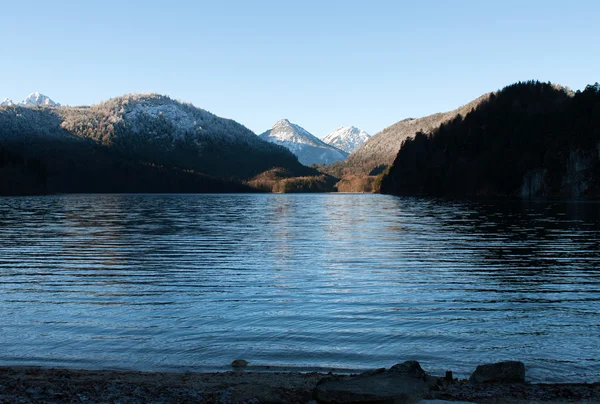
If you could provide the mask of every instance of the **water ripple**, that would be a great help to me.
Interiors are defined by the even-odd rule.
[[[234,358],[243,357],[257,367],[356,370],[386,366],[409,359],[419,359],[425,368],[441,374],[446,368],[466,377],[477,363],[513,358],[526,362],[531,381],[595,381],[600,379],[600,220],[600,203],[533,203],[456,202],[375,195],[70,195],[0,199],[0,363],[150,370],[223,370]]]

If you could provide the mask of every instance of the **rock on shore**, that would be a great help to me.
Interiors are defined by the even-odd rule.
[[[505,361],[496,363],[479,365],[468,380],[474,384],[494,382],[506,382],[521,383],[525,382],[525,366],[522,362],[516,361]]]
[[[437,385],[438,379],[427,375],[416,361],[408,361],[394,366],[388,370],[382,369],[366,372],[354,377],[331,377],[321,380],[317,385],[314,391],[314,396],[318,403],[383,403],[387,402],[394,403],[405,403],[414,402],[424,398],[430,387]]]
[[[56,403],[69,402],[104,403],[108,402],[131,403],[147,402],[158,403],[284,403],[347,402],[407,402],[425,404],[445,404],[449,402],[492,404],[570,403],[575,402],[600,403],[600,383],[588,384],[537,384],[498,382],[473,384],[465,380],[448,380],[427,375],[417,362],[410,361],[394,366],[389,370],[381,369],[357,375],[336,375],[319,373],[235,371],[218,373],[159,373],[120,371],[99,371],[37,368],[27,367],[0,367],[0,403],[26,403],[33,402]]]

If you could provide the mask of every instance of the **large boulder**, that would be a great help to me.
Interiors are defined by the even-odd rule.
[[[437,378],[427,375],[416,361],[408,361],[394,366],[390,370],[380,369],[363,373],[354,377],[335,376],[322,379],[315,388],[313,394],[314,398],[320,403],[392,403],[397,404],[415,402],[423,398],[428,391],[430,387],[437,384]]]
[[[499,363],[479,365],[469,379],[469,383],[476,384],[494,382],[525,382],[525,367],[523,363],[519,361],[504,361]]]

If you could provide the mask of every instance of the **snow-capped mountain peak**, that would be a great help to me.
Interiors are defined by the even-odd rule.
[[[363,145],[371,136],[365,131],[353,126],[344,126],[346,127],[341,127],[328,134],[323,140],[324,142],[348,153],[352,153]]]
[[[48,98],[50,97],[36,92],[29,95],[25,100],[20,103],[21,106],[50,106],[57,107],[61,105]]]
[[[271,138],[283,142],[288,142],[318,146],[322,146],[322,141],[300,126],[292,123],[287,119],[282,119],[275,123],[270,131],[269,136]]]
[[[11,106],[15,105],[13,101],[7,98],[5,98],[1,103],[0,101],[0,106]]]
[[[347,153],[327,144],[300,126],[290,122],[288,119],[282,119],[275,123],[271,129],[260,135],[262,139],[285,147],[297,156],[300,162],[305,165],[318,164],[330,164],[336,161],[342,160],[347,157]]]

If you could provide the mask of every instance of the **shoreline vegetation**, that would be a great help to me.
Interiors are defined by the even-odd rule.
[[[453,378],[451,370],[438,377],[428,375],[415,360],[395,365],[389,369],[379,369],[357,374],[341,374],[310,372],[255,371],[236,366],[241,361],[235,361],[231,372],[147,372],[115,370],[84,370],[22,366],[0,366],[0,402],[155,402],[280,403],[370,403],[416,403],[473,402],[485,404],[514,403],[539,403],[600,402],[600,383],[526,383],[524,366],[522,362],[511,361],[477,366],[469,380]]]

